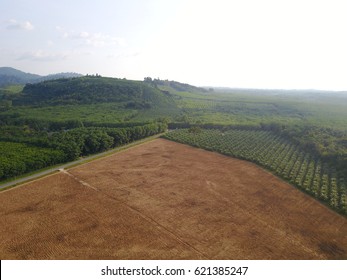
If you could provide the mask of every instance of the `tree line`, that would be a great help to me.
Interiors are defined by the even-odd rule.
[[[78,157],[96,153],[108,150],[108,149],[117,147],[131,142],[166,131],[167,127],[166,123],[151,123],[146,125],[122,128],[98,127],[78,128],[66,131],[54,133],[47,137],[46,141],[42,142],[41,145],[52,148],[64,151],[66,157],[66,161],[77,159]]]
[[[106,127],[84,127],[56,132],[48,132],[36,131],[27,126],[19,128],[9,127],[1,131],[0,136],[0,180],[9,178],[56,164],[75,160],[79,157],[101,152],[150,136],[167,131],[167,124],[157,122],[138,126],[118,128]]]

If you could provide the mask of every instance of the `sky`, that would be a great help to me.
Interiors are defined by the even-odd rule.
[[[222,86],[242,88],[324,89],[333,90],[347,90],[347,20],[346,13],[347,3],[343,0],[211,0],[93,0],[0,0],[0,67],[5,66],[13,67],[23,71],[43,75],[61,72],[75,72],[83,74],[99,74],[103,76],[142,80],[146,77],[174,80],[199,86]]]

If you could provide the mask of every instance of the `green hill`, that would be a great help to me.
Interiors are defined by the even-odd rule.
[[[32,84],[27,84],[21,92],[11,93],[7,91],[0,92],[0,125],[23,125],[27,124],[33,127],[50,127],[51,122],[60,127],[70,127],[65,124],[69,122],[75,123],[76,121],[91,125],[112,124],[123,125],[130,123],[146,123],[154,120],[166,118],[175,118],[181,113],[175,101],[175,97],[168,92],[152,86],[144,82],[112,78],[106,78],[98,76],[87,76],[85,77],[53,80]]]
[[[109,78],[90,76],[66,79],[51,80],[35,84],[27,84],[24,88],[22,94],[14,101],[14,105],[68,105],[106,103],[114,102],[123,103],[125,108],[138,109],[146,109],[158,107],[171,107],[175,105],[170,95],[139,81],[132,81],[121,79]]]

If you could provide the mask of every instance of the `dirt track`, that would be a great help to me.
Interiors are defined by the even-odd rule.
[[[6,259],[347,259],[347,220],[269,173],[249,163],[165,140],[159,139],[105,158],[91,162],[58,174],[0,193],[0,259]]]

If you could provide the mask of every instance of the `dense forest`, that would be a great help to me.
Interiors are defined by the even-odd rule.
[[[144,125],[120,128],[100,127],[76,128],[54,132],[49,132],[32,130],[28,125],[21,128],[17,127],[4,126],[0,134],[0,180],[16,176],[55,164],[72,161],[80,157],[104,151],[153,135],[161,133],[166,131],[167,127],[166,123],[152,123]]]

